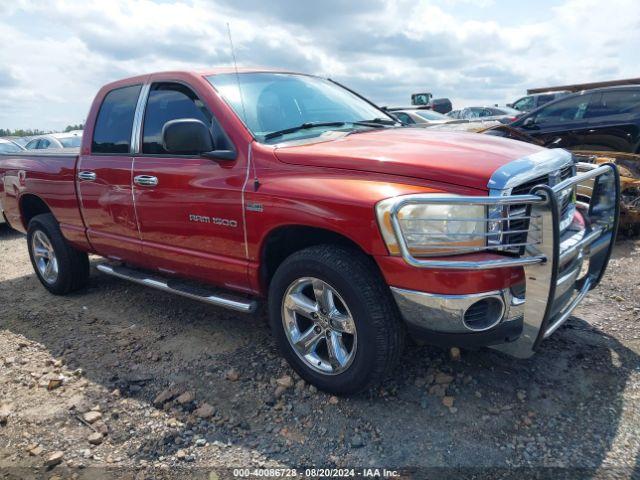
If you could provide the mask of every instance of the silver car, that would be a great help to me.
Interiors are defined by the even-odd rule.
[[[0,154],[5,154],[18,153],[26,150],[21,146],[15,142],[9,139],[0,138]]]
[[[462,119],[472,121],[496,120],[505,123],[510,123],[523,113],[510,107],[482,106],[484,107],[468,107],[458,110],[454,110],[448,113],[447,116],[453,119]]]
[[[0,138],[0,154],[6,154],[19,153],[25,150],[25,149],[13,141],[8,139],[4,139]],[[6,223],[5,222],[3,211],[2,206],[0,202],[0,224]]]
[[[61,133],[57,133],[42,135],[33,138],[24,146],[28,150],[56,149],[75,148],[80,148],[82,137],[82,130],[77,130],[75,131]]]
[[[426,126],[430,125],[455,122],[460,122],[457,120],[449,117],[443,114],[427,109],[388,109],[389,113],[405,124],[415,126]]]

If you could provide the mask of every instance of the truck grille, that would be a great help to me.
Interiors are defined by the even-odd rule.
[[[520,255],[524,253],[524,246],[527,242],[528,233],[531,225],[530,206],[517,204],[503,207],[501,226],[496,230],[517,233],[501,234],[499,241],[494,240],[495,244],[504,246],[499,250]],[[510,195],[525,195],[530,193],[531,189],[538,185],[555,185],[575,175],[575,165],[568,165],[560,170],[559,175],[548,174],[536,178],[513,188]],[[565,196],[561,197],[560,209],[561,233],[570,225],[575,209],[575,195],[569,191]]]

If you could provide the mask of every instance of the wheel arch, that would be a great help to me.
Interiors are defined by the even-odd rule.
[[[277,227],[267,233],[260,248],[260,259],[259,280],[263,291],[267,291],[271,280],[277,269],[284,260],[292,254],[296,252],[312,246],[327,244],[340,246],[356,250],[371,258],[369,253],[364,250],[356,241],[341,233],[326,228],[297,224],[291,224]]]
[[[28,193],[21,196],[19,202],[20,213],[24,229],[27,230],[30,220],[37,215],[44,214],[53,214],[52,210],[44,200],[37,195]]]

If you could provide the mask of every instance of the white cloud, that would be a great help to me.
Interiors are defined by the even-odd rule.
[[[118,78],[156,70],[200,68],[231,63],[225,22],[231,23],[239,64],[281,67],[331,76],[384,104],[406,104],[412,92],[428,89],[438,96],[450,96],[457,106],[473,103],[503,103],[536,86],[637,76],[637,46],[640,42],[640,3],[634,0],[611,0],[605,9],[597,0],[567,0],[557,6],[555,0],[541,0],[534,8],[520,2],[496,2],[492,0],[443,0],[432,2],[409,0],[328,1],[311,4],[294,0],[185,0],[174,2],[145,0],[77,1],[18,0],[0,6],[0,127],[57,129],[83,120],[95,92],[103,84]]]

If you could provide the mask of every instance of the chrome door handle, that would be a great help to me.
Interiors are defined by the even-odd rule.
[[[86,171],[82,171],[78,173],[78,179],[88,181],[94,181],[98,178],[95,172]]]
[[[134,177],[134,183],[139,186],[157,186],[159,182],[157,177],[148,175],[139,175]]]

